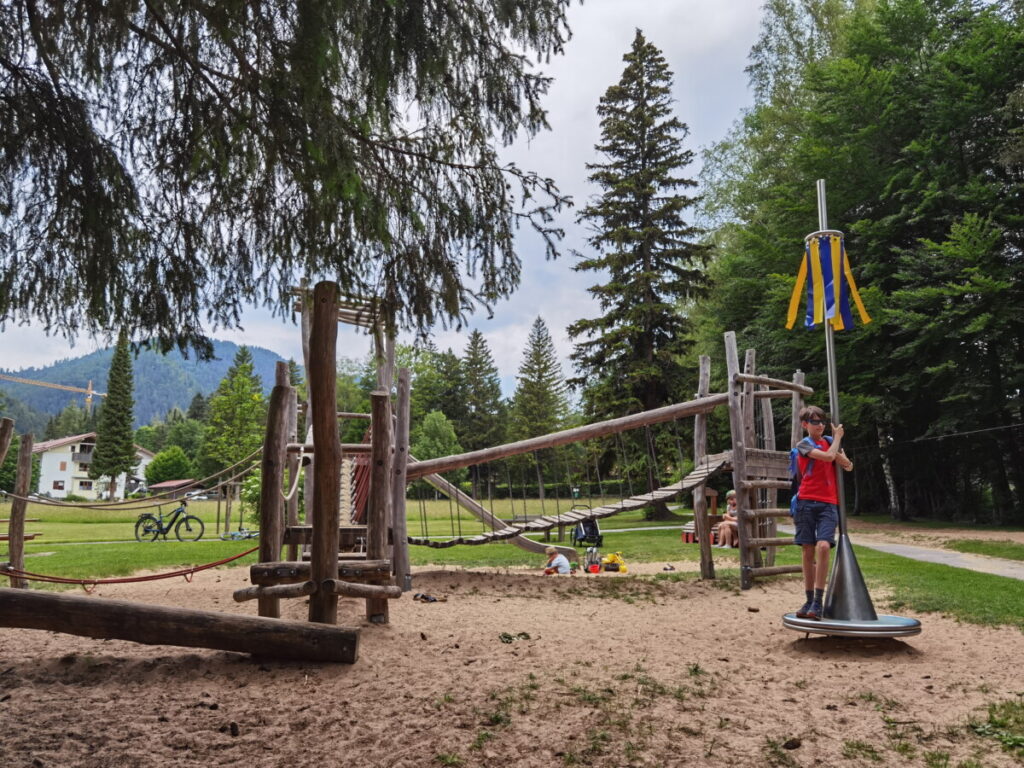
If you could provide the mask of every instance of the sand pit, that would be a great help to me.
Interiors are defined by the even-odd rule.
[[[0,766],[460,766],[923,765],[930,752],[939,765],[1018,766],[1013,756],[966,727],[971,718],[985,720],[987,705],[1024,693],[1024,637],[1018,630],[981,628],[923,614],[924,634],[902,641],[810,637],[783,629],[779,618],[799,601],[796,579],[739,592],[720,583],[662,582],[613,575],[550,577],[515,571],[471,571],[418,568],[414,591],[448,599],[428,604],[405,597],[393,602],[388,627],[365,623],[362,601],[341,599],[341,623],[363,627],[359,662],[352,666],[273,662],[231,653],[98,640],[31,630],[0,630]],[[247,568],[201,572],[190,585],[180,579],[101,588],[96,597],[253,614],[256,606],[232,602],[231,590],[246,585]],[[286,618],[305,618],[305,599],[284,602]],[[663,563],[631,569],[657,573]]]

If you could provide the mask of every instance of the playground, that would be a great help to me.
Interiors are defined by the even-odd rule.
[[[245,655],[13,629],[3,629],[4,668],[0,673],[0,702],[6,727],[0,755],[5,765],[298,765],[418,766],[441,765],[852,765],[883,764],[1018,766],[1019,762],[995,740],[977,735],[968,723],[986,723],[989,703],[1018,700],[1024,684],[1018,663],[1023,641],[1019,629],[981,627],[927,613],[927,631],[907,640],[810,637],[785,630],[779,621],[799,592],[790,579],[776,579],[742,591],[734,577],[711,582],[661,572],[664,563],[631,564],[629,575],[543,577],[527,570],[414,567],[416,590],[439,601],[392,600],[390,624],[370,625],[360,599],[339,600],[339,621],[364,631],[358,664],[254,661]],[[182,579],[98,587],[98,597],[243,614],[252,607],[231,601],[231,591],[247,586],[247,567],[198,572],[190,585]],[[305,601],[282,601],[282,618],[304,619]],[[735,567],[736,558],[722,555],[719,567]]]

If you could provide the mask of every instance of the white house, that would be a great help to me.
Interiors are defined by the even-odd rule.
[[[90,479],[88,472],[95,446],[96,432],[36,443],[32,452],[40,457],[40,475],[38,493],[55,498],[65,498],[69,493],[92,500],[103,499],[109,490],[109,478]],[[144,469],[155,455],[146,449],[136,445],[136,452],[139,462],[129,475],[123,474],[118,477],[114,497],[120,499],[144,485]]]

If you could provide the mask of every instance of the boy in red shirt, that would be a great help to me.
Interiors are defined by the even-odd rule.
[[[847,471],[852,470],[853,464],[841,449],[841,442],[844,432],[842,425],[833,425],[831,442],[823,436],[827,420],[824,412],[816,406],[808,406],[801,410],[799,417],[803,428],[807,435],[797,446],[797,467],[801,478],[797,496],[794,518],[796,530],[795,543],[802,546],[802,562],[806,599],[805,605],[795,614],[798,618],[820,619],[831,548],[835,546],[835,530],[838,524],[838,499],[835,463]]]

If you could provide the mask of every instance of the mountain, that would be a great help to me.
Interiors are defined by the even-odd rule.
[[[154,418],[162,419],[171,408],[176,407],[186,410],[197,392],[207,396],[213,392],[226,374],[239,348],[234,342],[213,340],[214,358],[208,361],[198,361],[194,357],[187,359],[177,351],[163,355],[151,350],[142,350],[133,359],[135,427],[147,424]],[[58,413],[73,400],[84,406],[84,394],[13,382],[0,379],[0,395],[7,394],[7,405],[0,397],[0,412],[20,419],[16,429],[21,432],[32,426],[40,435],[48,417]],[[105,392],[113,348],[106,348],[81,357],[62,360],[42,368],[27,368],[19,370],[0,370],[4,374],[40,381],[86,388],[91,380],[94,391]],[[283,360],[278,354],[262,348],[250,346],[256,372],[268,393],[273,388],[276,362]],[[41,413],[42,427],[35,423]]]

